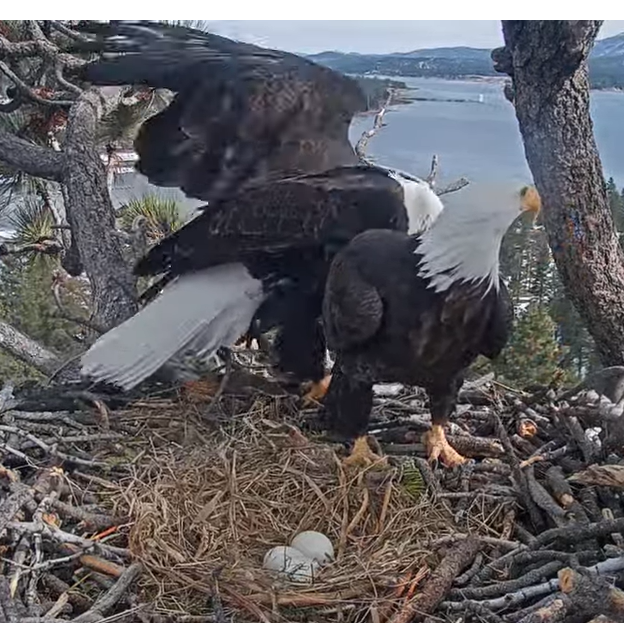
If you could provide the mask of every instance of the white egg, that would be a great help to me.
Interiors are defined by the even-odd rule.
[[[334,557],[334,548],[329,538],[322,533],[315,531],[304,531],[295,536],[291,543],[291,547],[296,549],[309,558],[321,564],[331,561]]]
[[[263,567],[268,570],[275,571],[284,574],[289,579],[296,582],[307,583],[311,582],[318,568],[318,563],[307,556],[297,549],[287,546],[277,546],[268,551],[265,556],[263,562]]]

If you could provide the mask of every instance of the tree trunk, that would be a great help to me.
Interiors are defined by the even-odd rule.
[[[624,255],[618,242],[608,201],[601,163],[595,143],[589,108],[589,89],[587,58],[602,22],[598,21],[502,21],[506,47],[493,50],[492,56],[497,70],[510,75],[513,81],[512,97],[524,145],[527,161],[543,203],[543,218],[553,256],[567,293],[595,340],[603,365],[624,365]]]
[[[66,214],[72,233],[72,247],[67,251],[74,252],[78,249],[80,257],[74,257],[74,265],[83,265],[91,283],[95,309],[95,322],[110,329],[137,312],[136,281],[122,254],[121,244],[115,229],[114,212],[107,187],[105,170],[97,149],[96,138],[97,125],[106,109],[118,101],[118,89],[114,87],[100,90],[92,89],[84,93],[72,106],[62,153],[35,145],[7,132],[0,131],[0,160],[32,176],[57,181],[65,185]]]
[[[0,321],[0,348],[21,361],[33,367],[47,376],[51,376],[59,370],[62,364],[62,360],[54,353],[46,349],[38,343],[32,340],[9,324]]]
[[[90,280],[96,312],[95,317],[97,324],[106,328],[113,328],[137,311],[136,290],[136,281],[122,254],[121,243],[115,229],[114,211],[107,187],[105,169],[97,150],[96,139],[97,125],[103,115],[107,100],[98,89],[90,89],[81,96],[71,108],[66,137],[63,147],[65,161],[62,179],[66,186],[66,214],[73,238],[79,250],[81,261]]]

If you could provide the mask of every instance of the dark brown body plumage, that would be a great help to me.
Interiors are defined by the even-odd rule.
[[[316,248],[331,252],[341,248],[360,232],[370,228],[387,228],[407,231],[407,218],[401,186],[381,170],[366,166],[338,168],[321,174],[301,176],[252,187],[203,210],[201,214],[151,249],[137,265],[136,271],[139,276],[170,272],[176,275],[222,263],[309,249]]]
[[[380,382],[397,382],[424,387],[429,395],[433,424],[444,424],[453,410],[465,369],[481,354],[491,358],[498,355],[507,341],[512,319],[512,310],[504,283],[498,292],[493,288],[483,297],[486,286],[458,282],[447,291],[439,294],[427,288],[428,281],[418,276],[419,255],[414,254],[419,238],[392,231],[369,231],[358,236],[336,256],[329,272],[323,309],[323,317],[329,348],[337,353],[332,380],[325,402],[325,414],[332,429],[344,437],[352,439],[365,433],[372,406],[372,384]]]

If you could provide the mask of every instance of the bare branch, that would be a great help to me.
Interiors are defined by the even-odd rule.
[[[35,92],[35,90],[30,87],[24,82],[9,68],[7,64],[0,60],[0,71],[13,82],[20,93],[29,99],[41,105],[50,106],[71,106],[73,102],[69,100],[55,100],[42,97]]]
[[[439,196],[459,191],[470,183],[467,178],[463,177],[450,184],[442,189],[437,190],[436,193]]]
[[[51,60],[58,59],[62,62],[64,66],[72,69],[76,69],[86,64],[86,61],[66,53],[62,53],[55,45],[46,39],[21,42],[11,42],[0,35],[0,59],[4,59],[9,58],[13,60],[36,57],[43,57]]]
[[[0,322],[0,348],[5,351],[43,373],[47,375],[51,375],[58,369],[61,364],[60,358],[54,353],[48,350],[19,331],[7,323]]]
[[[141,573],[142,567],[140,563],[134,563],[124,571],[117,581],[106,594],[99,599],[90,610],[73,619],[77,623],[96,623],[104,620],[105,615],[112,609],[119,604],[134,582],[137,580]]]
[[[430,172],[425,181],[434,189],[435,184],[435,180],[438,172],[439,163],[439,159],[437,154],[433,154]]]
[[[383,107],[379,110],[374,119],[373,128],[364,132],[363,132],[354,149],[357,156],[365,163],[371,163],[370,159],[366,157],[366,148],[369,141],[385,124],[382,122],[387,109],[391,102],[393,94],[393,92],[390,88],[388,91],[388,97]]]
[[[57,61],[55,67],[55,77],[58,83],[69,91],[79,96],[84,91],[77,86],[70,82],[64,77],[62,73],[63,69],[63,64],[59,61]]]
[[[26,99],[44,106],[57,106],[68,107],[72,105],[72,100],[42,96],[34,87],[27,84],[25,79],[16,73],[15,69],[11,67],[11,63],[5,63],[2,59],[18,60],[22,58],[33,57],[40,57],[43,61],[40,74],[36,81],[37,84],[49,67],[54,67],[53,77],[61,88],[75,95],[80,95],[81,89],[64,78],[63,69],[67,67],[74,69],[83,65],[85,61],[66,53],[62,53],[56,45],[47,38],[37,22],[32,20],[24,22],[32,40],[27,42],[11,42],[0,35],[0,71],[6,75],[13,83],[20,97],[16,98],[11,103],[11,108],[17,108]]]
[[[85,42],[90,41],[88,37],[67,27],[58,21],[50,20],[50,24],[51,24],[53,28],[70,39],[80,42]]]
[[[43,238],[34,243],[24,244],[18,244],[7,241],[0,243],[0,257],[10,255],[22,255],[30,253],[40,253],[46,255],[57,255],[61,253],[63,249],[62,245],[55,239],[47,238]]]

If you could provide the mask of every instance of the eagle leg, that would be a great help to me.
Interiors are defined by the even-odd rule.
[[[435,462],[439,457],[444,465],[451,468],[466,462],[466,458],[461,455],[451,446],[446,438],[443,426],[439,424],[433,424],[431,430],[425,435],[425,442],[428,458],[430,462]]]
[[[331,381],[324,404],[323,416],[331,431],[344,440],[355,440],[350,455],[343,462],[344,467],[358,466],[367,467],[374,464],[381,465],[387,465],[387,458],[377,455],[369,446],[367,436],[367,429],[373,402],[373,387],[372,383],[360,381],[342,371],[340,360],[334,366]]]
[[[343,460],[343,467],[349,467],[354,466],[367,467],[374,464],[383,465],[387,465],[387,458],[378,455],[373,452],[368,443],[367,435],[363,435],[355,439],[351,453],[347,458]]]
[[[327,374],[319,381],[304,385],[304,389],[307,388],[308,390],[303,397],[304,403],[310,403],[314,401],[318,401],[324,398],[329,388],[332,377],[332,374]]]
[[[458,376],[446,386],[428,390],[432,422],[432,428],[425,436],[424,440],[429,461],[434,463],[439,457],[444,465],[451,468],[466,462],[466,458],[461,455],[448,443],[443,426],[448,422],[450,414],[454,411],[456,404],[456,398],[463,379]]]

